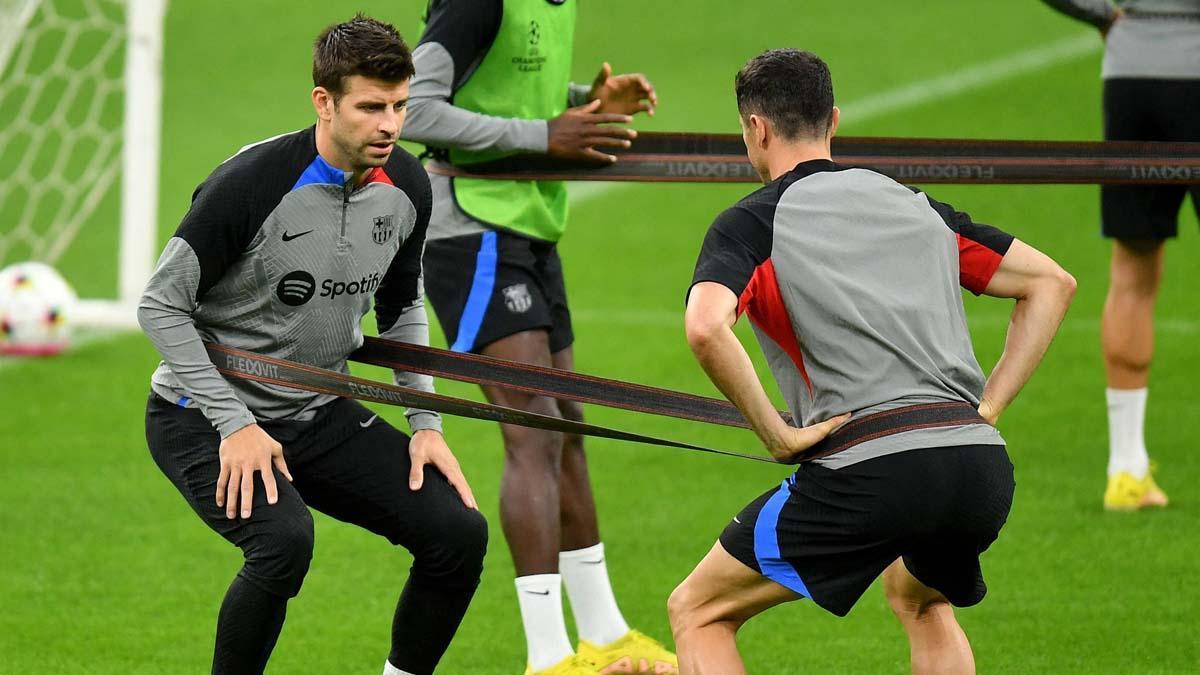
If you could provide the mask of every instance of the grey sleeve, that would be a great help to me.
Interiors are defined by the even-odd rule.
[[[493,150],[507,152],[546,153],[548,141],[548,123],[544,120],[530,120],[503,118],[476,113],[454,106],[451,102],[455,72],[454,60],[447,49],[437,42],[427,42],[418,46],[413,54],[416,73],[412,80],[407,114],[402,131],[402,138],[431,146],[476,151]]]
[[[137,314],[140,326],[161,355],[165,363],[223,438],[256,421],[253,415],[210,361],[192,317],[197,305],[195,300],[201,277],[201,267],[197,255],[188,242],[179,237],[173,237],[168,243],[139,303]]]
[[[1047,5],[1062,13],[1081,21],[1086,22],[1100,29],[1104,29],[1112,22],[1115,17],[1117,9],[1115,5],[1108,0],[1041,0]]]
[[[587,84],[579,84],[572,82],[569,86],[567,99],[569,108],[584,105],[590,101],[591,85]]]
[[[419,296],[414,302],[403,310],[391,327],[381,333],[381,338],[419,345],[429,345],[428,319],[423,299]],[[442,431],[442,424],[440,415],[432,411],[410,408],[404,411],[412,432],[427,429]],[[397,370],[392,374],[396,385],[412,388],[431,393],[435,391],[432,376]]]

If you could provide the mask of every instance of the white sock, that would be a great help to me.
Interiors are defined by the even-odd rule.
[[[527,645],[528,663],[531,670],[542,670],[553,666],[574,653],[566,631],[561,598],[561,576],[557,574],[540,574],[515,578],[515,582]]]
[[[1126,390],[1107,388],[1106,393],[1108,416],[1110,454],[1107,472],[1110,477],[1120,471],[1128,472],[1136,478],[1142,478],[1149,472],[1149,460],[1144,439],[1144,419],[1148,392],[1147,388]]]
[[[412,675],[414,674],[402,670],[391,664],[390,661],[385,661],[385,667],[384,665],[383,675]]]
[[[559,561],[560,572],[566,588],[580,638],[597,645],[607,645],[621,638],[630,630],[617,605],[609,579],[602,542],[588,548],[560,552]]]

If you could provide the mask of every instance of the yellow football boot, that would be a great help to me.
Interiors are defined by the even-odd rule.
[[[636,630],[630,630],[627,634],[611,644],[603,646],[596,645],[581,639],[577,653],[596,664],[597,672],[604,675],[621,674],[678,675],[679,671],[677,657],[655,640]]]
[[[532,671],[528,664],[524,675],[595,675],[599,672],[594,662],[577,653],[569,656],[558,663],[548,668],[537,671]]]
[[[1116,473],[1109,477],[1103,501],[1105,509],[1111,511],[1133,511],[1146,508],[1165,507],[1168,503],[1168,498],[1155,482],[1152,475],[1153,469],[1142,479],[1135,478],[1132,474],[1122,471]]]

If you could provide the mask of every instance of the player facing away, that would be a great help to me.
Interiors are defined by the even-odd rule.
[[[802,463],[791,477],[753,501],[731,521],[709,553],[673,593],[668,606],[682,673],[745,673],[735,642],[736,631],[749,618],[775,605],[805,597],[838,616],[845,615],[875,578],[883,574],[888,601],[909,635],[914,673],[972,673],[973,655],[951,607],[978,604],[986,592],[978,557],[995,540],[1009,512],[1014,488],[1013,469],[994,423],[1032,374],[1056,331],[1075,291],[1075,280],[1053,261],[1020,241],[874,171],[841,166],[831,161],[830,142],[840,119],[827,65],[810,52],[775,49],[752,59],[736,76],[736,95],[748,156],[766,185],[718,216],[705,237],[687,302],[686,327],[689,346],[713,382],[741,410],[773,457],[786,462],[807,449],[824,457]],[[975,293],[1016,299],[1004,353],[986,382],[972,350],[959,285]],[[743,312],[749,315],[772,372],[800,428],[788,427],[776,413],[731,327]]]
[[[394,27],[360,15],[324,30],[315,42],[312,99],[317,117],[315,126],[249,146],[216,168],[194,193],[191,208],[167,245],[140,303],[139,322],[164,359],[153,376],[146,416],[147,440],[155,462],[205,524],[243,550],[244,564],[228,589],[218,615],[212,673],[262,673],[280,632],[288,600],[299,592],[313,553],[314,533],[310,507],[379,535],[411,551],[414,561],[396,607],[384,675],[432,673],[454,634],[479,582],[488,531],[460,468],[442,436],[439,415],[426,410],[407,409],[411,439],[355,401],[239,380],[226,381],[208,361],[204,340],[347,373],[347,356],[363,342],[359,323],[373,303],[382,337],[428,345],[428,326],[422,298],[421,258],[431,207],[429,180],[417,159],[394,146],[404,120],[412,67],[410,51]],[[396,371],[396,383],[432,392],[432,378]]]
[[[607,63],[591,86],[570,84],[577,0],[433,0],[428,4],[424,30],[414,54],[417,72],[412,84],[412,104],[403,137],[425,144],[439,160],[463,166],[519,152],[607,161],[615,159],[596,148],[628,146],[635,132],[622,126],[638,111],[652,112],[657,101],[653,86],[641,75],[613,75]],[[501,524],[515,563],[516,589],[527,645],[527,668],[530,673],[676,672],[675,656],[625,622],[610,584],[581,437],[501,424],[505,458],[501,489]],[[431,174],[434,202],[425,259],[428,295],[452,349],[544,366],[573,368],[573,334],[561,262],[556,245],[565,230],[568,206],[565,182],[453,179]],[[580,404],[491,387],[482,388],[490,402],[543,414],[582,420]],[[566,631],[561,592],[565,584],[579,635],[578,648],[573,647]]]
[[[1200,217],[1200,185],[1167,185],[1147,186],[1105,185],[1101,187],[1101,233],[1112,240],[1109,286],[1102,314],[1101,339],[1105,367],[1109,449],[1104,507],[1109,510],[1126,511],[1166,506],[1169,498],[1154,480],[1144,434],[1150,368],[1154,355],[1153,315],[1165,259],[1165,242],[1177,236],[1179,212],[1188,191],[1196,214]],[[1096,26],[1106,41],[1102,68],[1104,136],[1106,140],[1200,142],[1200,0],[1043,0],[1055,9]]]

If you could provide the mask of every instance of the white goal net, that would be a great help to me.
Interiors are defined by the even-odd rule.
[[[162,29],[165,0],[0,0],[0,267],[24,260],[37,260],[56,266],[84,299],[76,316],[81,323],[128,325],[134,321],[133,306],[151,269],[156,241]]]

